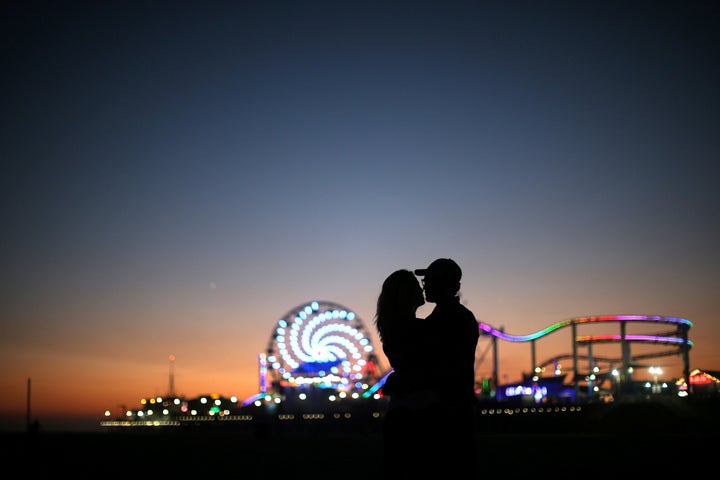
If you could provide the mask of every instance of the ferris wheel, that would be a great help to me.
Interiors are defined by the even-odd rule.
[[[337,303],[325,301],[312,301],[293,308],[279,320],[273,329],[264,359],[261,363],[261,387],[265,390],[282,391],[288,387],[309,387],[330,388],[350,392],[358,392],[366,390],[370,384],[377,379],[377,359],[374,348],[362,320],[353,311]]]

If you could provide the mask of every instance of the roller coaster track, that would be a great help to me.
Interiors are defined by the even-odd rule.
[[[575,317],[558,322],[534,333],[526,335],[510,335],[501,330],[497,330],[488,324],[480,323],[479,327],[481,331],[501,339],[514,342],[528,342],[546,336],[560,329],[586,323],[611,322],[619,322],[623,324],[630,322],[643,322],[673,324],[689,329],[693,325],[690,321],[682,318],[652,315],[607,315],[603,316],[593,316]],[[640,341],[651,341],[656,343],[685,344],[693,345],[686,338],[659,336],[635,336],[636,338],[625,340]],[[583,338],[583,342],[606,341],[619,340],[616,338],[612,339],[594,338],[589,336]]]
[[[688,332],[693,324],[689,320],[677,317],[653,315],[604,315],[602,316],[587,316],[570,318],[553,324],[539,331],[525,335],[512,335],[481,322],[478,327],[484,335],[491,337],[494,354],[493,381],[497,385],[497,339],[512,342],[530,342],[532,349],[532,372],[554,363],[561,359],[573,358],[573,380],[577,391],[579,379],[579,359],[587,360],[589,364],[603,363],[609,366],[622,364],[621,372],[625,374],[632,371],[631,367],[640,366],[638,361],[653,358],[678,354],[683,355],[685,379],[689,377],[689,364],[688,353],[693,344],[688,338]],[[535,341],[564,328],[572,328],[572,353],[563,353],[538,363],[535,358]],[[620,324],[620,334],[584,335],[577,335],[577,325],[606,322]],[[666,327],[663,332],[655,334],[627,334],[627,325],[632,323],[671,325],[676,328],[668,332]],[[621,355],[617,357],[598,357],[592,355],[592,345],[600,343],[619,343],[621,347]],[[664,350],[636,355],[632,355],[630,345],[634,343],[662,345]],[[580,355],[577,350],[579,346],[587,346],[588,355]],[[482,361],[487,353],[487,348],[479,360]]]

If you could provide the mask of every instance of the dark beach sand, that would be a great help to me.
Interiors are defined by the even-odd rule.
[[[0,433],[3,443],[0,456],[5,471],[35,478],[66,475],[70,478],[256,478],[260,476],[323,479],[377,478],[382,444],[378,424],[366,423],[359,429],[357,425],[346,428],[306,428],[302,425],[290,431],[212,427],[107,430],[97,433],[59,432],[28,432]],[[507,477],[608,478],[640,474],[644,478],[675,478],[701,475],[714,461],[720,434],[720,415],[715,402],[710,410],[693,408],[681,412],[647,405],[595,410],[574,416],[562,415],[548,411],[541,415],[483,415],[477,438],[479,473],[469,478]],[[452,466],[448,465],[448,475],[454,478]]]
[[[305,436],[299,435],[274,437],[260,440],[235,432],[205,431],[163,431],[159,432],[48,433],[32,435],[21,433],[3,434],[2,463],[6,471],[15,471],[21,476],[39,478],[68,474],[70,478],[151,478],[155,476],[166,478],[196,478],[200,477],[241,478],[262,475],[301,478],[372,478],[377,476],[377,467],[380,457],[381,440],[378,435],[364,434]],[[565,472],[572,478],[605,478],[622,474],[644,474],[656,478],[675,478],[679,474],[699,475],[713,459],[719,435],[706,433],[692,434],[553,434],[533,433],[519,434],[481,433],[478,437],[479,465],[486,476],[502,474],[514,478]]]
[[[338,478],[376,478],[381,445],[378,435],[342,435],[281,437],[259,440],[235,433],[213,432],[165,432],[137,433],[46,433],[33,436],[17,433],[3,435],[2,463],[5,469],[34,479],[66,474],[71,478],[196,478],[200,477],[239,478],[259,476],[329,479]],[[713,454],[720,436],[708,434],[619,435],[599,434],[510,434],[488,433],[479,435],[478,450],[480,469],[486,476],[523,477],[527,475],[543,477],[567,472],[566,478],[605,478],[622,474],[645,474],[654,478],[676,478],[680,474],[698,476],[714,458]]]

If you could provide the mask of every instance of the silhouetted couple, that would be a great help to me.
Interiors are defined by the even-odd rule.
[[[437,468],[459,468],[464,472],[476,470],[475,447],[475,353],[479,335],[478,323],[473,313],[460,303],[459,294],[462,271],[452,259],[441,258],[434,261],[425,269],[412,271],[403,269],[393,272],[384,281],[378,298],[375,323],[383,350],[393,370],[383,386],[383,395],[390,397],[383,421],[383,478],[409,478],[421,475],[425,477]],[[426,302],[435,303],[434,309],[426,319],[417,318],[417,309]],[[421,286],[416,276],[423,277]]]

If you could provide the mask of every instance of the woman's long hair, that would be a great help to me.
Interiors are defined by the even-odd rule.
[[[402,327],[397,323],[401,318],[415,317],[415,313],[418,307],[424,304],[424,299],[416,277],[410,270],[402,269],[393,272],[384,280],[377,302],[377,306],[374,321],[381,342],[394,327]]]

